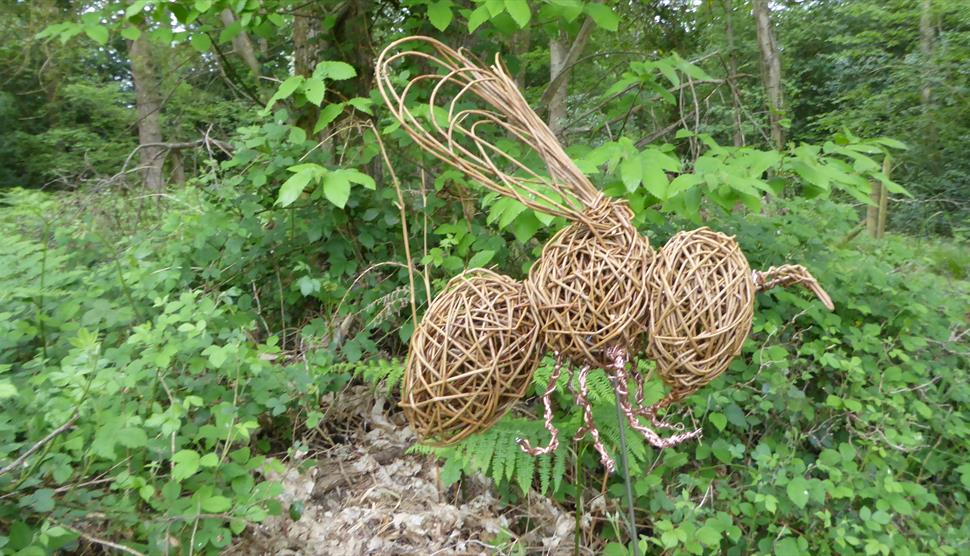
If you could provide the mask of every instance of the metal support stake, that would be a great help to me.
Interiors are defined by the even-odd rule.
[[[620,458],[625,484],[627,501],[628,525],[629,536],[632,542],[633,547],[632,552],[633,556],[640,556],[639,551],[639,537],[637,531],[635,519],[633,493],[627,457],[627,448],[625,436],[626,424],[620,403],[620,395],[618,390],[614,388],[616,399],[616,408],[619,432],[620,454]],[[613,378],[614,381],[618,379]]]

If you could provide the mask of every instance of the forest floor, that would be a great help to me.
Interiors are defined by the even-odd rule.
[[[438,477],[439,466],[431,456],[406,453],[416,439],[400,412],[386,409],[389,403],[366,386],[358,386],[337,398],[330,412],[344,418],[327,420],[332,423],[323,434],[330,439],[331,445],[292,465],[280,479],[285,489],[280,501],[290,510],[255,527],[226,553],[243,555],[422,554],[484,554],[518,552],[533,554],[573,554],[574,517],[547,498],[533,494],[522,504],[503,506],[491,482],[479,476],[444,489]],[[501,546],[496,546],[496,538],[508,539]],[[521,531],[520,523],[528,523],[527,531]]]

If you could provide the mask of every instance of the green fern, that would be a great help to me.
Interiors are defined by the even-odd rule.
[[[403,362],[399,360],[390,360],[378,359],[376,360],[364,361],[354,364],[353,368],[355,372],[367,382],[376,385],[383,383],[385,392],[390,392],[396,389],[400,384],[403,378],[405,368]]]

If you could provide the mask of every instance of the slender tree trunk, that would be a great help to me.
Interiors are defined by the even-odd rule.
[[[728,53],[727,57],[728,73],[727,79],[731,90],[733,113],[734,127],[733,142],[734,146],[745,146],[745,141],[743,132],[740,101],[737,85],[737,53],[735,48],[733,24],[733,16],[734,10],[732,0],[724,0],[723,5],[725,16],[725,31]]]
[[[171,149],[168,156],[170,167],[170,174],[172,182],[178,185],[183,185],[186,181],[183,158],[180,149]]]
[[[572,67],[577,61],[585,46],[594,27],[594,21],[587,17],[572,43],[568,43],[568,35],[563,31],[550,40],[550,84],[538,103],[549,107],[549,126],[552,132],[558,136],[563,132],[566,123],[568,83]]]
[[[341,16],[334,35],[335,39],[333,44],[340,48],[343,59],[354,67],[358,76],[348,85],[353,86],[355,90],[349,93],[358,96],[367,97],[373,88],[374,64],[377,55],[371,41],[371,10],[373,6],[373,0],[349,0]]]
[[[551,130],[555,135],[560,136],[566,121],[567,113],[568,71],[560,78],[560,74],[565,70],[565,62],[568,51],[564,32],[560,31],[559,35],[552,38],[549,45],[550,55],[550,83],[559,78],[549,100],[549,105],[548,123]]]
[[[236,54],[240,56],[249,68],[253,75],[258,79],[261,74],[260,65],[257,59],[253,45],[248,34],[244,31],[240,31],[232,40],[233,48]],[[236,22],[236,18],[231,9],[227,8],[220,13],[220,17],[223,23],[227,28]]]
[[[884,237],[888,210],[888,202],[889,194],[885,185],[880,180],[875,180],[871,183],[870,200],[873,204],[867,206],[865,223],[867,231],[871,237],[878,239]],[[888,154],[884,157],[882,169],[884,175],[888,178],[890,175],[892,167],[892,159]]]
[[[932,88],[930,80],[932,73],[932,66],[934,50],[934,34],[932,24],[932,0],[922,0],[921,7],[921,15],[919,24],[920,36],[920,47],[922,62],[922,66],[924,70],[924,80],[923,87],[921,91],[921,99],[925,113],[929,111],[932,99]]]
[[[753,0],[753,12],[756,24],[757,38],[761,53],[763,81],[766,94],[772,143],[775,148],[780,150],[784,145],[784,131],[781,125],[781,121],[784,108],[780,54],[775,34],[771,22],[768,0]]]
[[[319,33],[319,20],[311,10],[312,5],[305,10],[295,14],[293,19],[292,34],[295,74],[307,77],[311,75],[316,65],[318,50],[317,37]],[[308,104],[297,119],[297,125],[305,130],[308,136],[310,136],[320,113],[316,106]]]
[[[516,57],[519,63],[518,69],[515,75],[513,76],[517,85],[521,90],[525,89],[526,66],[523,60],[523,56],[528,53],[531,40],[531,31],[529,27],[516,31],[513,35],[511,39],[510,49]]]
[[[866,229],[868,234],[874,238],[878,238],[878,226],[880,202],[882,193],[881,190],[882,184],[877,180],[873,180],[870,185],[870,200],[871,204],[867,205],[866,210]]]
[[[129,55],[131,63],[132,78],[135,90],[139,137],[141,170],[143,178],[143,185],[150,190],[157,192],[164,188],[162,167],[164,162],[165,149],[157,144],[163,143],[160,118],[161,106],[157,77],[147,34],[143,32],[138,39],[129,42]]]

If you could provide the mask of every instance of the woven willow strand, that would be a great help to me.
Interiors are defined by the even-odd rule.
[[[556,137],[527,103],[496,54],[495,64],[486,68],[462,51],[456,51],[431,37],[415,36],[395,41],[383,50],[375,67],[379,91],[392,114],[406,132],[423,148],[446,163],[462,171],[491,191],[513,198],[532,209],[576,221],[583,221],[586,209],[597,205],[602,195],[568,157]],[[480,135],[488,128],[496,129],[536,152],[548,168],[550,176],[542,176]],[[399,90],[393,83],[391,68],[395,63],[409,58],[433,67],[433,72],[414,76]],[[408,104],[414,103],[418,84],[431,84],[431,92],[420,118]],[[472,107],[465,107],[464,101],[472,102]],[[410,49],[394,52],[405,45]],[[432,53],[414,49],[423,47]]]

